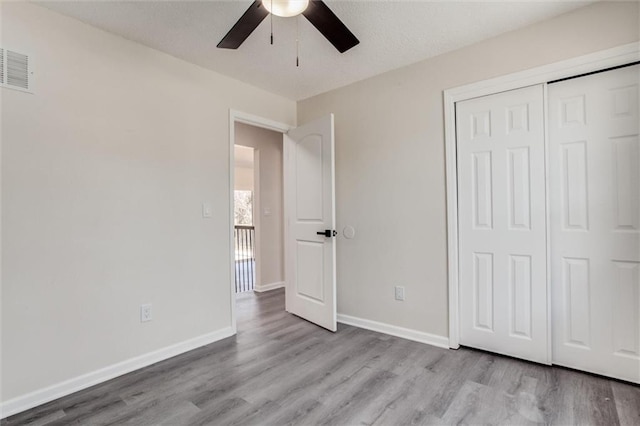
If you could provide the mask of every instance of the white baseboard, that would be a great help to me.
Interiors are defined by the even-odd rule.
[[[4,418],[43,404],[122,375],[206,345],[231,336],[235,334],[233,328],[229,327],[218,331],[200,336],[142,355],[132,358],[80,376],[62,382],[0,403],[0,418]]]
[[[258,286],[255,287],[254,291],[259,292],[264,292],[276,289],[285,287],[285,282],[276,282],[272,283]]]
[[[396,326],[371,320],[364,319],[342,314],[337,314],[337,321],[341,323],[394,336],[443,348],[449,348],[449,337],[441,336],[406,328]]]

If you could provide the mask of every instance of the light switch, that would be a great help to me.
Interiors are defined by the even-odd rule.
[[[202,217],[205,218],[210,218],[212,217],[213,209],[212,204],[207,202],[203,202],[202,205]]]
[[[271,214],[271,209],[267,207],[263,209],[264,213],[264,216],[270,216]]]

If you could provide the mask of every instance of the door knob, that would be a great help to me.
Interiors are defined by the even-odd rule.
[[[322,235],[326,237],[334,237],[337,235],[337,231],[333,230],[324,230],[326,231],[321,231],[317,232],[317,235]]]

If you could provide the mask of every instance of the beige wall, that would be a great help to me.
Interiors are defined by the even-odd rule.
[[[236,165],[234,171],[234,190],[253,191],[254,189],[254,169],[250,167]]]
[[[336,122],[337,204],[338,229],[350,224],[356,228],[356,239],[339,238],[337,250],[338,292],[338,312],[344,314],[444,336],[448,336],[446,229],[443,110],[442,90],[538,66],[639,40],[638,3],[605,3],[596,4],[536,25],[317,96],[298,103],[298,122],[303,123],[330,112],[335,113]],[[394,301],[394,285],[406,286],[406,302]]]
[[[2,45],[32,54],[36,72],[34,95],[2,88],[2,337],[2,401],[192,338],[230,327],[229,172],[229,108],[295,125],[295,103],[27,3],[2,2]],[[142,325],[139,320],[139,304],[152,302],[154,320]],[[213,218],[202,219],[201,202],[213,202]]]
[[[235,144],[250,147],[257,150],[257,167],[259,171],[259,177],[254,184],[260,188],[256,192],[254,216],[254,220],[257,230],[257,240],[259,247],[259,256],[257,260],[257,288],[267,285],[280,283],[284,281],[284,270],[283,259],[284,255],[283,228],[283,177],[282,173],[283,139],[281,133],[241,123],[235,123]],[[270,212],[267,216],[265,210]]]
[[[234,190],[254,191],[254,149],[249,147],[241,146],[236,144],[234,147],[234,157],[235,161],[234,174]]]

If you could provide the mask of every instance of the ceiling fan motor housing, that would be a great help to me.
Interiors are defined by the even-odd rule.
[[[220,42],[217,46],[218,48],[237,49],[273,9],[273,14],[280,16],[295,16],[301,13],[341,54],[357,45],[359,41],[355,36],[322,0],[255,0]],[[289,15],[280,15],[280,13],[293,13]]]

